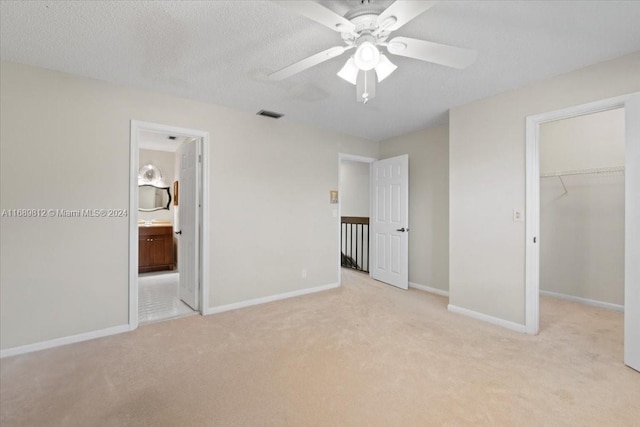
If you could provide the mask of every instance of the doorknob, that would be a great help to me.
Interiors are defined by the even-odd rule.
[[[409,228],[406,228],[406,230],[403,226],[403,228],[398,229],[395,231],[404,232],[408,232],[409,230]]]
[[[176,231],[175,234],[177,235],[181,235],[182,234],[181,229],[180,231]]]

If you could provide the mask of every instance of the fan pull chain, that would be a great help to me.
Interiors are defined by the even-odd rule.
[[[369,73],[365,72],[364,73],[364,91],[362,95],[363,99],[364,99],[363,102],[365,104],[367,103],[369,99],[368,98],[369,94],[367,90],[368,90],[367,74]]]

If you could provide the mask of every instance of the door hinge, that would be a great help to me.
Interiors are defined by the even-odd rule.
[[[201,163],[202,163],[202,156],[200,153],[198,156],[198,162]]]

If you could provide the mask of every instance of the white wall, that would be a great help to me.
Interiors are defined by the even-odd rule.
[[[369,185],[370,177],[369,173],[370,163],[342,160],[340,163],[340,190],[339,194],[341,214],[343,216],[370,217],[370,190]]]
[[[529,116],[633,92],[640,90],[640,53],[635,53],[536,83],[452,109],[450,115],[450,305],[522,325],[525,319],[525,222],[513,222],[513,208],[525,208],[525,118]]]
[[[625,197],[624,172],[610,175],[578,175],[561,177],[567,189],[566,193],[558,177],[540,178],[540,290],[620,305],[624,304],[624,205]],[[540,173],[576,170],[616,166],[623,166],[625,162],[624,153],[624,108],[541,124],[540,129]]]
[[[380,149],[382,159],[404,154],[409,154],[409,279],[411,283],[448,291],[449,287],[449,135],[447,126],[424,130],[384,141]]]
[[[162,186],[170,187],[172,200],[168,210],[163,209],[151,212],[138,211],[138,216],[139,220],[157,220],[174,222],[173,187],[173,183],[176,179],[175,176],[175,153],[163,151],[139,149],[139,168],[150,163],[159,168],[163,176],[163,181]]]
[[[624,166],[625,156],[625,117],[624,108],[612,110],[544,123],[540,127],[539,133],[540,149],[540,170],[542,174],[560,171],[577,170],[604,167]]]
[[[0,73],[0,170],[1,208],[128,208],[130,123],[131,119],[208,131],[211,138],[210,162],[211,168],[210,197],[210,248],[210,307],[338,282],[337,223],[327,192],[338,187],[338,152],[378,157],[378,143],[295,124],[285,119],[275,120],[214,105],[149,92],[14,63],[2,62]],[[4,349],[121,325],[128,324],[128,218],[2,218],[0,244],[1,348]],[[307,270],[307,279],[300,278],[302,268]]]

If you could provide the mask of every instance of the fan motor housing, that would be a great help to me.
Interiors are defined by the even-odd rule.
[[[364,15],[375,15],[376,17],[382,13],[385,8],[379,5],[366,4],[356,7],[345,14],[344,18],[351,21],[355,18],[360,17]]]
[[[366,14],[355,17],[349,20],[356,26],[355,31],[359,34],[364,31],[374,31],[378,26],[378,15],[374,14]]]

